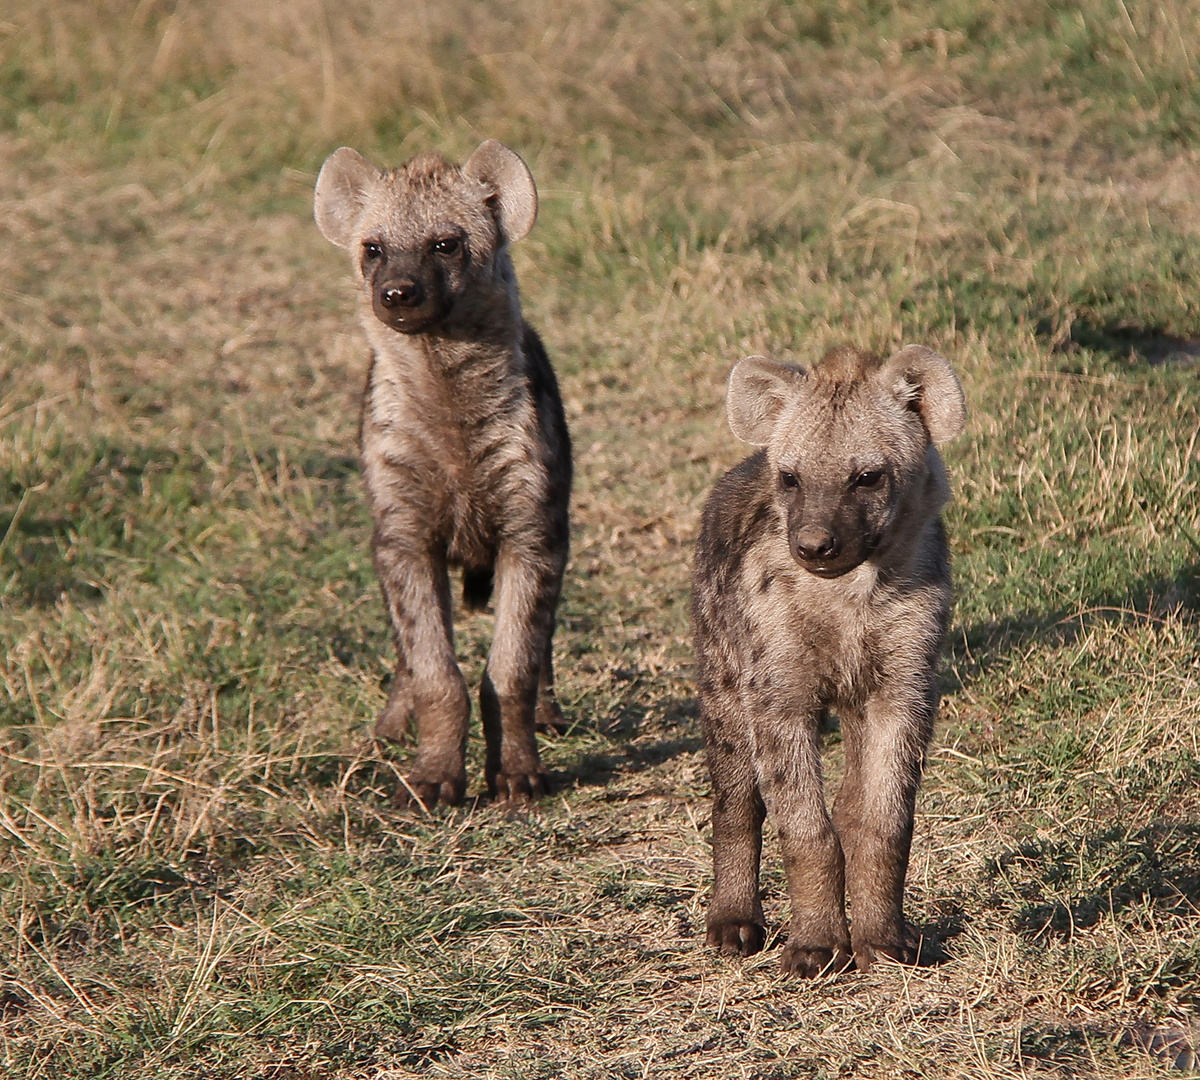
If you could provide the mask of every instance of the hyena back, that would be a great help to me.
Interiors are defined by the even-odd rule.
[[[481,608],[495,591],[495,633],[480,692],[489,791],[503,801],[536,798],[545,791],[534,726],[561,727],[562,715],[554,695],[551,654],[555,612],[567,556],[571,458],[570,443],[555,375],[537,333],[523,319],[509,245],[526,235],[536,221],[537,193],[531,174],[518,154],[489,139],[460,167],[434,154],[421,154],[396,170],[378,170],[349,147],[333,152],[320,171],[315,194],[315,218],[324,237],[349,251],[360,296],[360,318],[372,352],[360,428],[361,461],[373,523],[372,553],[394,634],[397,662],[389,698],[375,725],[378,736],[398,741],[414,720],[418,749],[396,801],[460,803],[466,790],[464,754],[471,703],[454,651],[448,567],[462,567],[464,603]]]
[[[792,912],[782,969],[805,977],[855,964],[864,971],[879,957],[915,963],[918,943],[903,916],[902,897],[912,833],[915,798],[937,707],[937,663],[951,601],[948,549],[939,513],[951,493],[936,445],[958,435],[966,420],[960,383],[944,358],[923,347],[909,346],[885,361],[851,348],[835,350],[810,372],[754,356],[736,366],[729,382],[728,415],[734,434],[761,449],[721,478],[705,505],[694,565],[693,616],[702,717],[713,789],[714,890],[707,919],[707,941],[725,952],[748,955],[763,948],[765,927],[758,886],[762,823],[769,811],[779,834]],[[840,720],[846,757],[845,776],[830,816],[824,796],[821,769],[822,727],[830,711]]]

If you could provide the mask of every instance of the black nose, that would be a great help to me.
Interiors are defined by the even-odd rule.
[[[841,540],[837,536],[827,533],[796,539],[794,546],[794,551],[797,558],[807,562],[820,561],[828,561],[834,559],[840,554],[842,547]]]
[[[420,306],[424,298],[424,292],[420,282],[408,280],[395,283],[385,287],[380,296],[380,303],[386,308],[391,309],[401,307],[415,307]]]

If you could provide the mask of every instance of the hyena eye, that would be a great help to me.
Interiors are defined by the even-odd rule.
[[[459,250],[460,244],[460,239],[453,237],[449,237],[437,241],[433,246],[433,250],[437,253],[443,255],[450,255],[454,254]]]
[[[799,486],[799,478],[793,473],[782,469],[779,474],[779,478],[781,485],[785,488],[794,489]]]
[[[383,249],[380,244],[372,242],[365,242],[363,245],[363,253],[365,260],[372,261],[379,259],[383,256]]]
[[[884,471],[880,469],[870,469],[858,473],[853,479],[852,486],[856,488],[862,488],[871,489],[876,487],[881,483],[884,478]]]

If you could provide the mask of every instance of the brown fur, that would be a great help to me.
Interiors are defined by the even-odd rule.
[[[946,360],[927,349],[911,345],[886,361],[855,349],[835,349],[811,372],[756,357],[741,362],[730,377],[729,421],[737,436],[762,448],[719,480],[705,507],[693,574],[693,614],[702,715],[713,787],[714,890],[707,921],[709,944],[744,956],[761,949],[766,935],[758,885],[762,822],[769,810],[779,833],[793,914],[782,969],[805,977],[854,964],[865,971],[880,956],[914,963],[917,945],[901,911],[915,798],[937,706],[936,665],[950,606],[949,558],[940,512],[950,492],[936,444],[958,435],[966,418],[961,389]],[[821,730],[829,711],[836,711],[844,736],[847,772],[830,816],[821,777]]]
[[[375,727],[379,737],[399,740],[415,719],[418,749],[396,801],[460,803],[466,790],[464,756],[470,709],[467,688],[454,653],[448,566],[463,567],[463,595],[469,607],[486,605],[495,575],[495,634],[480,693],[488,788],[498,799],[536,799],[546,788],[535,741],[535,721],[558,728],[563,720],[553,692],[551,649],[555,610],[567,556],[571,454],[557,382],[540,339],[523,318],[508,244],[524,237],[536,218],[537,198],[532,178],[518,155],[488,140],[461,167],[433,154],[420,154],[395,171],[379,171],[346,147],[330,155],[317,181],[314,214],[324,236],[350,252],[360,291],[360,318],[372,352],[361,423],[361,460],[374,524],[373,553],[399,656],[389,697]]]

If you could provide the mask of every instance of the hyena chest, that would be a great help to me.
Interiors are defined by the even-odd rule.
[[[873,686],[879,671],[881,644],[879,613],[868,597],[854,595],[857,583],[821,580],[799,568],[767,559],[755,566],[750,559],[747,586],[742,593],[747,599],[745,648],[752,667],[757,658],[768,659],[768,667],[779,690],[807,698],[814,694],[829,704],[860,695],[864,688]]]
[[[475,433],[477,437],[459,444],[455,453],[441,460],[441,479],[435,495],[439,506],[438,521],[446,542],[449,561],[469,567],[483,567],[492,565],[498,547],[505,535],[518,531],[528,515],[524,493],[536,474],[521,442],[485,429]]]
[[[522,514],[521,479],[523,473],[521,448],[493,437],[485,430],[475,431],[472,439],[443,425],[433,429],[414,416],[406,425],[370,423],[369,414],[363,428],[362,451],[365,477],[375,512],[406,521],[406,534],[415,539],[422,536],[430,549],[442,549],[450,563],[476,568],[491,566],[502,537],[520,520]]]
[[[447,556],[451,563],[472,568],[490,567],[494,562],[503,522],[503,508],[496,505],[490,491],[477,489],[472,485],[465,485],[449,498],[442,517],[442,530],[446,538]]]

